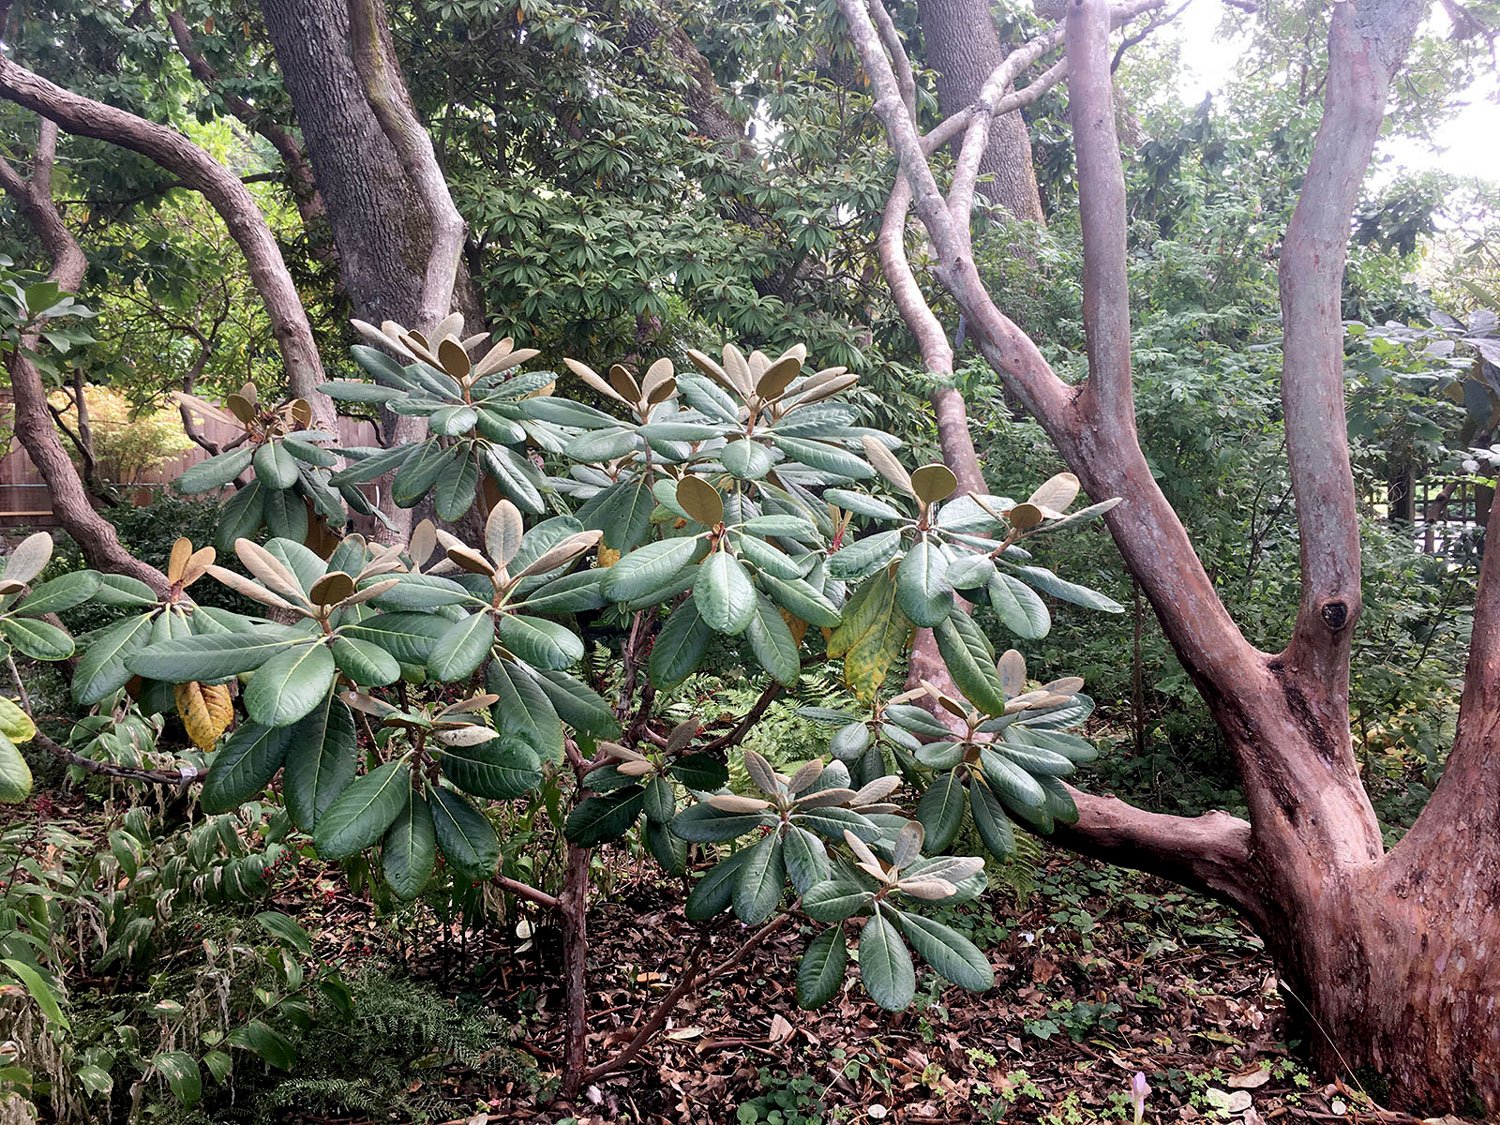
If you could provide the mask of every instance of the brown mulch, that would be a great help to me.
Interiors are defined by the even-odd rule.
[[[1307,1073],[1273,968],[1254,937],[1223,909],[1162,882],[1058,853],[1048,855],[1033,894],[991,893],[978,940],[996,969],[996,987],[981,995],[927,985],[936,979],[920,969],[917,1004],[892,1016],[868,1001],[852,975],[837,1000],[812,1013],[798,1010],[793,990],[797,962],[812,930],[791,925],[677,1007],[663,1032],[632,1064],[591,1084],[575,1105],[560,1104],[523,1087],[481,1089],[460,1073],[452,1075],[456,1125],[510,1122],[761,1122],[795,1125],[829,1122],[1042,1122],[1051,1125],[1130,1120],[1129,1083],[1138,1070],[1150,1081],[1146,1121],[1415,1121],[1380,1110],[1356,1084]],[[675,982],[705,931],[682,920],[679,893],[632,867],[591,911],[591,1064],[612,1056]],[[554,1075],[563,1049],[556,935],[541,929],[525,948],[504,931],[413,942],[418,954],[402,958],[411,970],[483,999],[516,1018],[513,1046]],[[725,917],[710,927],[709,964],[731,954],[751,931]],[[343,897],[328,913],[326,935],[371,925],[363,904]]]

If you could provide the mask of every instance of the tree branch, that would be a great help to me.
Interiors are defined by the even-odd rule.
[[[1100,431],[1119,444],[1136,444],[1131,373],[1130,297],[1127,272],[1126,193],[1115,121],[1108,38],[1111,24],[1107,0],[1077,0],[1069,6],[1066,22],[1066,40],[1069,69],[1069,108],[1076,158],[1083,250],[1083,310],[1090,374],[1080,405]]]
[[[179,51],[188,64],[190,71],[199,82],[219,97],[229,112],[269,142],[281,157],[295,199],[304,224],[321,215],[323,207],[312,172],[300,145],[290,133],[266,114],[244,99],[222,89],[219,75],[195,44],[191,31],[181,11],[174,10],[167,13],[168,24]]]
[[[185,786],[206,777],[207,771],[194,767],[185,767],[179,770],[150,770],[98,761],[79,754],[57,743],[39,729],[34,736],[34,741],[56,759],[65,765],[77,767],[95,775],[154,784]]]
[[[1335,6],[1329,36],[1329,61],[1324,110],[1306,177],[1284,239],[1279,271],[1283,328],[1282,402],[1301,553],[1302,591],[1297,622],[1286,660],[1291,670],[1323,688],[1317,694],[1347,717],[1348,664],[1351,634],[1361,608],[1359,527],[1348,447],[1344,397],[1344,338],[1340,296],[1352,217],[1378,136],[1394,68],[1404,55],[1425,6],[1410,0],[1366,0]]]
[[[1254,874],[1250,823],[1219,810],[1194,817],[1175,816],[1142,810],[1114,797],[1086,793],[1067,787],[1079,811],[1079,822],[1072,826],[1058,825],[1050,839],[1072,850],[1157,875],[1206,893],[1246,913],[1258,925],[1266,919],[1263,895]]]
[[[33,328],[4,359],[12,386],[15,434],[50,490],[53,510],[65,530],[74,538],[92,567],[135,577],[162,594],[170,585],[164,574],[126,552],[112,525],[95,511],[78,473],[60,441],[49,410],[43,376],[27,354],[39,345],[39,332]],[[57,124],[43,119],[29,182],[8,163],[0,158],[0,189],[14,199],[54,263],[48,277],[66,291],[77,290],[88,264],[81,248],[63,222],[51,198],[52,169],[58,135]]]
[[[281,350],[291,393],[308,400],[322,425],[333,426],[335,418],[332,402],[315,388],[323,381],[323,370],[305,311],[275,239],[251,195],[233,174],[179,132],[66,90],[0,55],[0,95],[48,118],[69,132],[110,142],[139,152],[180,177],[189,186],[202,193],[216,209],[245,256],[251,278],[261,296]]]

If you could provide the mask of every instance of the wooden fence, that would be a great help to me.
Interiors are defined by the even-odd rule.
[[[52,508],[50,491],[21,445],[13,439],[10,450],[0,461],[0,528],[23,527],[47,529],[58,525]],[[137,505],[147,504],[185,469],[209,456],[202,448],[195,446],[177,457],[129,481],[112,481],[125,502]],[[346,446],[372,446],[378,444],[375,426],[370,422],[341,416],[338,420],[340,444]],[[213,416],[201,416],[200,432],[207,441],[221,446],[234,441],[243,431]],[[9,420],[11,395],[8,390],[0,390],[0,416]]]

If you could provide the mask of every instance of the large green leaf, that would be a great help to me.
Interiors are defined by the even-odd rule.
[[[988,959],[973,943],[948,926],[920,915],[899,911],[893,911],[898,925],[917,953],[944,978],[969,991],[984,991],[994,984],[994,973]]]
[[[535,514],[544,511],[544,504],[539,487],[540,475],[530,463],[505,446],[491,444],[484,452],[484,467],[504,493],[523,511]]]
[[[333,860],[343,859],[377,843],[405,806],[411,787],[410,767],[404,759],[386,763],[350,784],[328,807],[318,821],[313,836],[315,846],[323,858]]]
[[[1015,847],[1014,829],[1001,803],[984,782],[975,779],[969,786],[971,819],[986,849],[997,858],[1003,859],[1013,854]]]
[[[309,634],[303,630],[268,625],[257,627],[254,632],[196,635],[155,642],[126,656],[126,666],[133,673],[149,678],[178,683],[193,681],[207,682],[220,680],[257,669],[273,657],[309,640]]]
[[[480,478],[479,459],[471,454],[467,454],[460,459],[450,464],[439,477],[436,483],[434,507],[439,517],[450,522],[461,520],[474,503]]]
[[[881,914],[871,915],[862,928],[859,943],[859,965],[861,980],[872,999],[881,1007],[889,1011],[898,1011],[907,1007],[914,997],[916,982],[913,962],[895,927]]]
[[[1125,613],[1124,606],[1100,592],[1062,579],[1046,568],[1031,566],[1020,566],[1015,568],[1017,573],[1027,583],[1039,590],[1065,601],[1087,608],[1115,614]]]
[[[357,734],[352,710],[331,691],[315,709],[289,729],[290,739],[283,778],[283,795],[293,820],[303,831],[313,831],[323,813],[337,796],[354,780],[357,767]]]
[[[218,528],[215,534],[215,545],[221,553],[229,554],[238,539],[253,537],[262,525],[264,513],[264,499],[269,490],[258,480],[253,480],[249,484],[235,492],[225,504],[220,513]]]
[[[736,852],[713,867],[695,884],[684,905],[685,916],[692,921],[701,921],[712,917],[725,909],[730,905],[741,870],[752,854],[752,849],[746,848]]]
[[[174,485],[178,491],[187,494],[195,494],[226,487],[251,464],[253,450],[247,447],[216,455],[186,469],[175,478]]]
[[[949,557],[941,545],[923,537],[918,539],[906,553],[897,569],[896,589],[899,605],[912,623],[920,627],[933,627],[947,618],[954,605],[953,590],[947,579]]]
[[[799,964],[796,993],[798,1005],[805,1009],[816,1008],[834,997],[839,992],[843,982],[848,960],[847,946],[841,925],[834,925],[822,933],[810,943]]]
[[[307,507],[299,493],[293,490],[279,490],[269,489],[264,492],[263,517],[269,532],[273,536],[300,540],[306,538],[309,526],[309,516]]]
[[[570,841],[580,846],[590,847],[622,836],[635,822],[643,811],[646,794],[645,789],[636,784],[604,795],[589,797],[582,801],[570,812],[565,825],[565,834]]]
[[[365,686],[386,686],[401,678],[400,662],[383,648],[368,641],[340,635],[331,642],[331,651],[338,670],[358,685]],[[263,669],[257,675],[265,674]]]
[[[540,669],[559,670],[569,667],[582,659],[584,652],[583,640],[575,633],[560,623],[528,615],[508,613],[501,616],[497,630],[500,643],[515,656]]]
[[[891,530],[864,537],[844,546],[828,558],[827,569],[830,577],[846,581],[858,581],[870,576],[888,564],[896,555],[900,548],[901,536],[899,531]]]
[[[83,570],[60,575],[38,586],[26,597],[15,606],[15,612],[24,614],[37,615],[65,612],[94,597],[101,587],[101,576],[93,570]]]
[[[31,792],[33,781],[30,769],[24,757],[8,737],[0,734],[0,804],[15,804],[24,801]]]
[[[982,630],[964,610],[955,607],[947,619],[934,626],[933,633],[945,665],[959,689],[978,709],[993,715],[1003,714],[1006,702],[1004,689],[995,666],[994,652]]]
[[[71,1030],[71,1024],[60,1004],[56,993],[46,978],[31,965],[17,958],[7,958],[0,962],[19,981],[36,1004],[49,1024],[64,1031]]]
[[[453,746],[444,748],[441,763],[444,774],[460,789],[476,796],[499,800],[516,798],[534,789],[541,782],[542,770],[539,758],[530,747],[511,736],[507,738],[498,737],[472,746]]]
[[[268,727],[251,721],[237,728],[214,754],[200,797],[200,802],[205,812],[212,814],[229,812],[263,792],[282,765],[291,742],[292,731],[285,727]]]
[[[629,602],[667,584],[691,563],[702,545],[702,540],[694,537],[668,539],[647,543],[625,555],[610,568],[604,580],[604,593],[615,601]]]
[[[20,617],[8,617],[0,621],[0,631],[16,649],[28,656],[41,661],[58,661],[67,659],[74,653],[74,641],[64,630],[44,621]]]
[[[643,474],[639,477],[622,481],[605,489],[585,503],[579,510],[578,515],[585,528],[602,531],[605,545],[622,552],[631,552],[646,536],[650,527],[650,517],[655,501],[651,491],[649,475]]]
[[[401,464],[391,482],[391,496],[397,505],[403,507],[412,507],[431,489],[441,474],[463,456],[463,451],[456,448],[446,449],[439,445],[435,438],[421,445]]]
[[[563,670],[533,670],[536,683],[546,695],[560,718],[579,733],[596,738],[613,738],[619,735],[619,726],[610,704],[584,682]]]
[[[755,614],[745,631],[753,653],[763,668],[777,681],[788,687],[796,687],[801,670],[798,644],[781,614],[766,595],[755,593]]]
[[[698,667],[707,651],[713,632],[700,616],[694,597],[690,596],[674,610],[661,630],[652,649],[648,664],[651,679],[658,687],[668,688],[679,684]]]
[[[409,789],[407,803],[386,832],[382,846],[382,868],[385,879],[397,897],[403,900],[413,900],[428,883],[435,865],[436,855],[436,841],[433,815],[426,798]]]
[[[816,884],[803,893],[802,905],[805,912],[814,920],[827,923],[839,923],[869,908],[875,899],[874,893],[857,883],[836,877]]]
[[[695,843],[719,843],[736,839],[756,829],[766,822],[761,813],[730,813],[721,811],[708,804],[692,804],[676,816],[671,823],[672,831],[685,840]]]
[[[486,689],[500,697],[492,710],[496,729],[518,738],[533,749],[543,762],[560,762],[563,756],[564,730],[557,712],[547,695],[525,668],[511,661],[494,660],[486,667]]]
[[[479,611],[451,624],[432,648],[427,662],[428,674],[436,680],[450,682],[466,679],[476,672],[490,654],[495,638],[495,623],[490,611]]]
[[[348,637],[374,643],[384,649],[402,663],[422,665],[426,663],[432,652],[451,625],[447,619],[428,613],[398,611],[380,614],[341,627],[340,632]]]
[[[253,463],[257,479],[272,490],[289,490],[298,480],[298,471],[295,458],[277,441],[267,441],[255,449],[253,456]]]
[[[1023,769],[989,748],[980,750],[980,762],[991,789],[1011,812],[1040,831],[1046,832],[1052,829],[1052,819],[1047,810],[1047,796],[1039,782]]]
[[[762,572],[759,580],[762,586],[776,603],[798,618],[818,627],[835,628],[841,623],[842,616],[839,610],[820,592],[804,580],[796,579],[784,579]]]
[[[737,478],[744,480],[757,480],[763,478],[775,462],[775,456],[767,445],[752,439],[741,439],[727,443],[720,451],[720,460],[726,470]]]
[[[704,622],[717,632],[733,635],[743,632],[755,617],[757,595],[747,571],[736,557],[724,550],[719,550],[710,555],[700,566],[694,586],[694,599]]]
[[[732,899],[735,915],[745,924],[758,925],[766,921],[774,911],[781,898],[786,878],[785,863],[780,835],[771,834],[765,837],[751,848],[751,854],[741,869],[735,885]]]
[[[800,894],[828,878],[831,868],[825,845],[815,835],[796,825],[788,825],[783,838],[783,849],[786,871],[795,890]]]
[[[463,796],[435,786],[429,791],[432,815],[437,842],[452,869],[464,877],[476,882],[487,880],[495,874],[500,858],[499,842],[493,826],[483,812]]]
[[[1010,575],[996,572],[987,583],[987,591],[990,602],[1001,622],[1018,639],[1040,639],[1048,634],[1051,623],[1050,613],[1040,596],[1026,584]]]
[[[919,801],[915,810],[915,817],[925,829],[925,848],[931,854],[942,852],[951,844],[962,822],[966,796],[960,775],[956,770],[938,776],[928,788]]]
[[[149,617],[142,615],[120,620],[86,637],[86,645],[76,665],[72,686],[75,701],[86,708],[95,705],[125,686],[133,674],[127,666],[128,657],[149,643],[152,623]]]
[[[266,726],[286,726],[308,715],[332,689],[337,669],[333,654],[327,645],[315,643],[286,650],[274,656],[257,670],[244,694],[244,704],[250,717]]]
[[[158,599],[155,591],[145,583],[128,575],[104,574],[100,576],[100,586],[94,597],[96,603],[114,608],[145,609],[156,605]]]

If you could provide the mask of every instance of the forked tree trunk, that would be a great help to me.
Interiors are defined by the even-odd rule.
[[[1375,1094],[1404,1109],[1500,1114],[1500,706],[1500,550],[1490,550],[1481,571],[1470,658],[1454,747],[1435,795],[1405,838],[1387,854],[1352,751],[1348,709],[1350,638],[1360,613],[1359,527],[1344,418],[1340,293],[1351,218],[1379,130],[1388,91],[1423,11],[1418,0],[1356,0],[1333,7],[1323,122],[1282,252],[1283,406],[1301,545],[1302,595],[1294,634],[1281,654],[1261,653],[1246,641],[1222,604],[1176,515],[1157,486],[1136,437],[1131,372],[1125,188],[1115,133],[1107,38],[1111,19],[1142,11],[1152,0],[1109,9],[1105,0],[1072,0],[1067,17],[1067,52],[1085,260],[1083,287],[1090,378],[1079,388],[1058,381],[1033,341],[995,307],[969,254],[966,192],[939,188],[911,108],[910,74],[898,76],[881,42],[879,0],[840,0],[902,169],[882,229],[882,262],[897,302],[932,371],[952,365],[945,334],[917,285],[901,244],[906,210],[914,205],[936,249],[939,278],[954,296],[981,351],[1047,432],[1092,497],[1125,499],[1105,517],[1127,563],[1220,728],[1238,768],[1250,814],[1248,822],[1220,812],[1187,818],[1150,813],[1109,797],[1076,794],[1081,820],[1057,838],[1078,850],[1167,876],[1237,906],[1264,936],[1321,1067],[1358,1076]],[[979,466],[955,411],[940,431],[945,456],[968,488]],[[1490,513],[1489,542],[1500,543],[1500,520]]]

